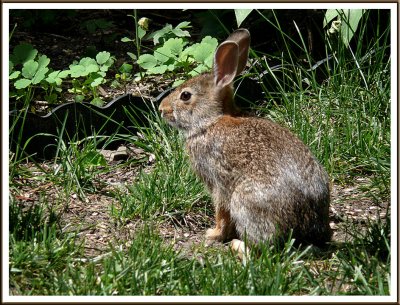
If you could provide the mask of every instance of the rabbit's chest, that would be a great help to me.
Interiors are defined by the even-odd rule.
[[[196,173],[197,173],[210,189],[224,189],[229,188],[233,178],[231,166],[226,162],[223,151],[222,145],[215,142],[211,143],[205,139],[200,138],[187,144],[187,147],[192,165]]]

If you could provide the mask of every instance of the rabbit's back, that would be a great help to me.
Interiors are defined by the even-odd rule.
[[[329,179],[327,174],[312,154],[308,147],[288,130],[266,119],[252,118],[237,118],[229,116],[222,116],[216,124],[203,133],[189,140],[187,144],[192,163],[196,171],[205,182],[213,195],[221,197],[236,224],[236,228],[241,235],[246,234],[250,240],[257,241],[268,238],[278,230],[286,234],[291,228],[295,238],[318,244],[330,239],[330,231],[328,223],[329,191]]]

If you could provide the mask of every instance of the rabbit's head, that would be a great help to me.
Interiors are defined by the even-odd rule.
[[[222,114],[235,115],[237,111],[233,101],[233,81],[236,76],[242,72],[245,67],[248,56],[250,41],[250,35],[247,29],[239,29],[234,32],[222,43],[218,47],[214,56],[214,64],[212,73],[206,73],[198,76],[184,83],[177,88],[168,96],[162,101],[159,107],[163,118],[170,124],[184,131],[185,135],[195,134],[205,129],[213,124]]]

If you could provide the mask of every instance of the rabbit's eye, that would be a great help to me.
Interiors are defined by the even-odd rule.
[[[180,99],[184,101],[188,101],[191,97],[192,95],[191,93],[187,91],[183,91],[180,96]]]

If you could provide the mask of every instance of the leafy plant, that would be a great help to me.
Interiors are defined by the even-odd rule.
[[[133,65],[127,63],[123,63],[118,70],[119,73],[115,74],[115,79],[112,83],[111,86],[114,87],[119,87],[124,86],[126,93],[126,86],[128,82],[132,79],[132,75]]]
[[[98,53],[95,59],[88,57],[83,58],[79,61],[74,61],[69,67],[69,73],[73,80],[72,79],[73,88],[68,91],[78,94],[78,99],[81,100],[85,98],[85,96],[90,95],[93,97],[91,103],[100,106],[104,103],[98,95],[97,91],[99,86],[107,81],[106,78],[106,73],[110,67],[114,64],[114,59],[109,52],[104,51]]]
[[[135,23],[135,37],[136,38],[132,39],[128,37],[123,37],[120,41],[128,43],[133,42],[136,48],[136,55],[131,52],[127,52],[128,56],[134,61],[140,56],[141,52],[141,42],[143,38],[146,34],[147,33],[149,20],[148,19],[144,17],[139,20],[137,18],[137,10],[134,10],[134,15],[128,15],[128,16],[133,18]]]
[[[52,71],[49,67],[50,59],[45,55],[39,55],[38,50],[33,48],[33,46],[29,44],[21,44],[15,47],[9,61],[9,80],[13,82],[13,87],[18,91],[15,93],[11,93],[11,96],[15,96],[18,98],[32,96],[34,88],[44,89],[46,102],[55,102],[59,93],[62,91],[61,86],[62,80],[68,76],[68,71]]]
[[[176,86],[180,84],[189,76],[193,77],[194,76],[209,70],[212,66],[214,52],[219,42],[214,38],[207,36],[199,43],[187,46],[188,43],[182,38],[170,38],[167,40],[159,47],[154,50],[153,54],[145,54],[140,56],[137,62],[141,68],[145,70],[147,75],[170,73],[176,74],[180,72],[186,74],[176,80],[172,86]]]
[[[165,43],[168,39],[178,37],[190,37],[189,31],[185,30],[186,29],[191,28],[190,23],[185,21],[178,24],[175,28],[170,24],[168,24],[161,29],[150,34],[147,38],[149,39],[153,39],[154,46],[161,43]]]

